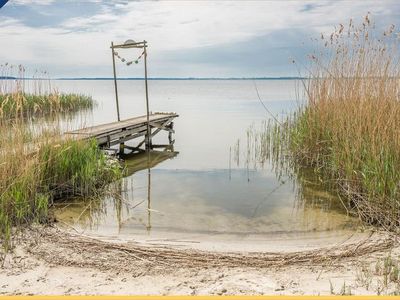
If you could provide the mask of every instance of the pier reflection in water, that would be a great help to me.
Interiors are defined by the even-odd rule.
[[[126,178],[130,178],[134,174],[140,171],[143,171],[147,173],[147,183],[146,188],[147,192],[146,199],[141,201],[136,207],[144,203],[144,201],[147,205],[147,222],[145,226],[147,232],[150,233],[151,227],[151,215],[152,211],[151,204],[151,169],[166,160],[171,159],[177,156],[180,153],[176,151],[175,152],[172,146],[162,151],[155,151],[155,150],[132,155],[124,157],[125,161],[125,174]],[[133,191],[132,183],[130,188],[126,186],[126,190],[130,190]],[[118,214],[121,214],[122,206],[120,206]],[[121,219],[118,223],[120,230],[121,228]],[[125,197],[133,199],[133,192],[130,197]],[[124,199],[115,195],[114,195],[118,199]],[[122,190],[120,194],[123,194]]]

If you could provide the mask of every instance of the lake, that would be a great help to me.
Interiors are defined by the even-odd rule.
[[[149,159],[148,155],[139,155],[126,160],[127,175],[117,188],[119,196],[108,195],[92,201],[78,199],[70,200],[57,206],[55,213],[61,223],[78,231],[111,239],[131,240],[158,243],[191,244],[212,245],[222,244],[221,249],[231,249],[236,246],[247,250],[262,249],[278,249],[277,245],[283,242],[293,244],[296,248],[313,247],[329,242],[333,244],[352,236],[358,229],[358,221],[347,215],[342,204],[335,194],[326,189],[312,172],[301,180],[290,178],[286,175],[277,176],[269,161],[262,165],[247,161],[247,136],[249,129],[256,130],[272,116],[264,108],[257,95],[255,85],[264,104],[271,113],[280,120],[302,103],[302,85],[300,81],[292,80],[150,80],[149,85],[150,111],[177,112],[179,116],[174,123],[175,135],[174,154],[155,152],[150,154],[151,160],[159,163],[148,169],[140,167]],[[93,125],[117,120],[113,80],[61,80],[54,82],[60,91],[89,94],[98,102],[98,106],[84,118],[84,125]],[[122,80],[118,82],[121,119],[145,114],[145,97],[143,80]],[[166,133],[161,133],[152,142],[164,144],[168,141]],[[82,121],[76,121],[74,126],[78,127],[83,125]]]

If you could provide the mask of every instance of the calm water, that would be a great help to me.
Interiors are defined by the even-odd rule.
[[[284,176],[278,179],[268,163],[262,167],[244,164],[246,153],[246,132],[250,126],[257,128],[270,117],[258,100],[253,80],[200,80],[194,81],[149,81],[151,111],[177,112],[180,116],[175,121],[175,154],[152,153],[150,158],[155,166],[150,169],[140,169],[146,165],[147,155],[129,159],[126,163],[129,174],[119,188],[121,197],[106,197],[90,202],[77,199],[59,207],[56,211],[58,218],[77,229],[109,236],[166,238],[171,235],[182,237],[214,236],[223,235],[236,240],[250,235],[267,238],[278,234],[293,237],[301,235],[315,237],[331,236],[333,231],[338,234],[353,232],[356,222],[345,214],[338,199],[321,185],[317,179],[307,177],[301,182],[296,182]],[[90,94],[99,104],[92,114],[84,119],[87,126],[116,120],[113,81],[56,81],[60,91]],[[297,107],[300,83],[293,80],[265,80],[256,82],[261,97],[268,109],[280,118]],[[145,113],[144,85],[142,81],[119,81],[121,119]],[[240,165],[230,160],[230,148],[239,140]],[[167,136],[163,132],[153,143],[167,143]]]

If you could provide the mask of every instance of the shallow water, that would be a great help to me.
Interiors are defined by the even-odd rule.
[[[291,240],[300,238],[317,239],[346,236],[357,230],[357,222],[346,214],[339,200],[315,178],[304,176],[301,182],[283,176],[278,178],[269,163],[263,165],[247,163],[247,145],[246,132],[250,126],[256,129],[271,116],[265,111],[257,97],[253,80],[199,80],[181,81],[149,81],[151,111],[174,111],[180,115],[175,122],[175,154],[152,153],[150,158],[152,162],[151,168],[146,169],[148,159],[145,154],[127,159],[126,164],[129,174],[118,188],[119,196],[108,196],[88,202],[77,199],[58,205],[56,211],[57,218],[78,230],[115,238],[145,239],[206,239],[239,241],[252,237],[256,243],[260,240],[266,241],[278,236]],[[90,94],[99,102],[98,107],[85,119],[87,125],[116,121],[113,81],[57,81],[60,90]],[[279,118],[298,107],[301,84],[294,80],[264,80],[256,82],[261,98],[268,109]],[[119,81],[121,118],[127,118],[145,113],[143,81]],[[239,139],[239,164],[233,157],[233,147]],[[165,144],[167,140],[166,134],[160,134],[154,142]],[[77,120],[76,126],[82,126]]]

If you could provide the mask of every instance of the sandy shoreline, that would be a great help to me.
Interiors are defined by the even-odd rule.
[[[169,245],[146,245],[142,243],[127,242],[121,243],[106,241],[67,232],[54,228],[25,231],[13,254],[6,257],[0,273],[0,294],[120,294],[143,295],[232,295],[243,294],[248,295],[277,294],[296,295],[365,294],[390,293],[395,287],[387,286],[386,291],[380,291],[381,276],[372,274],[370,283],[365,284],[361,268],[367,266],[373,267],[379,259],[386,257],[390,250],[393,256],[400,252],[397,244],[391,236],[373,232],[367,238],[337,246],[297,252],[226,252],[179,248]]]

